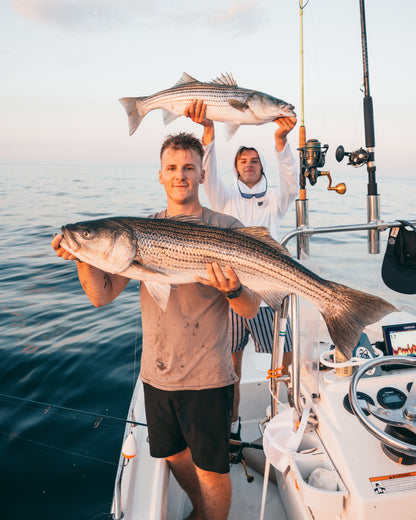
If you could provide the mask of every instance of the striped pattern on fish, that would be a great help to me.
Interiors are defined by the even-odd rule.
[[[162,109],[164,123],[168,124],[178,117],[184,114],[186,108],[194,99],[202,99],[207,107],[206,116],[212,120],[227,123],[226,131],[228,138],[232,137],[241,124],[252,125],[260,125],[274,120],[279,117],[295,116],[294,107],[284,101],[258,91],[250,89],[240,88],[230,74],[223,75],[210,83],[203,83],[184,73],[176,85],[170,88],[146,97],[128,97],[119,99],[129,116],[129,130],[130,136],[134,133],[145,115],[150,111],[156,109]]]
[[[189,218],[157,219],[117,217],[62,226],[63,239],[62,246],[80,259],[103,270],[145,282],[152,295],[162,308],[166,308],[171,285],[194,283],[196,274],[205,277],[207,262],[217,262],[220,266],[231,265],[242,283],[258,295],[274,309],[278,309],[284,296],[292,292],[307,299],[319,309],[328,327],[329,332],[334,342],[344,355],[350,357],[352,350],[357,344],[362,331],[365,326],[396,310],[391,304],[380,298],[319,277],[293,259],[285,248],[273,240],[266,228],[223,229],[199,224]]]

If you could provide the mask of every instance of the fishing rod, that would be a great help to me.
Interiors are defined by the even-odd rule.
[[[367,38],[364,0],[359,0],[360,4],[361,35],[362,45],[363,73],[363,79],[364,95],[363,102],[364,122],[366,149],[361,148],[354,152],[346,152],[341,144],[336,151],[336,158],[339,163],[345,156],[349,157],[348,165],[359,167],[367,163],[368,180],[367,191],[367,219],[369,223],[380,221],[380,197],[377,191],[375,155],[375,140],[374,123],[373,102],[370,92],[370,88],[368,64]],[[368,252],[371,254],[376,254],[380,252],[380,231],[376,229],[368,230]]]
[[[299,145],[300,167],[300,182],[299,197],[296,201],[296,227],[309,227],[309,215],[308,200],[306,197],[306,178],[304,174],[304,152],[306,144],[306,129],[304,123],[304,60],[303,37],[303,12],[305,5],[299,4],[300,10],[300,93],[301,111],[299,133]],[[301,235],[297,240],[297,257],[300,258],[302,251],[309,256],[309,237]]]
[[[365,135],[368,156],[366,161],[368,174],[367,211],[368,222],[380,220],[380,197],[377,192],[375,154],[374,116],[372,98],[370,94],[368,64],[367,41],[364,0],[360,0],[361,28],[363,62],[364,84],[365,93],[363,101],[364,113]],[[369,253],[376,254],[380,252],[380,235],[379,231],[373,230],[368,232],[368,241]]]
[[[142,426],[147,427],[147,424],[139,422],[108,415],[102,414],[97,413],[79,409],[66,407],[59,405],[48,403],[38,401],[0,393],[0,398],[5,399],[15,400],[21,402],[23,402],[45,407],[44,413],[47,413],[51,408],[56,409],[72,413],[77,413],[91,416],[101,420],[105,419],[119,422],[131,424],[134,426]]]
[[[313,139],[306,140],[306,128],[304,122],[304,58],[303,35],[303,11],[310,1],[308,0],[304,3],[300,0],[299,4],[300,14],[300,91],[301,111],[299,133],[299,156],[300,160],[299,197],[296,201],[296,228],[309,228],[309,211],[308,200],[306,194],[306,178],[313,187],[316,183],[319,176],[327,176],[329,183],[327,189],[343,195],[346,191],[346,184],[340,183],[333,187],[331,176],[329,171],[319,171],[318,168],[322,168],[325,164],[325,156],[329,147],[326,143],[322,146],[318,139]],[[309,255],[309,236],[300,234],[297,238],[297,258],[301,259],[303,254]]]

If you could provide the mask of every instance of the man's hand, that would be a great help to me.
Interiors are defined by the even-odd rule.
[[[222,270],[216,262],[206,264],[208,279],[200,277],[196,277],[197,281],[205,285],[211,286],[216,288],[223,293],[233,292],[242,287],[241,294],[237,297],[227,300],[230,306],[236,313],[245,318],[250,319],[254,318],[258,312],[259,306],[261,301],[259,297],[245,286],[242,286],[238,277],[232,268],[227,265]]]
[[[287,141],[287,136],[291,130],[292,131],[295,126],[297,122],[297,118],[293,117],[286,117],[282,118],[278,118],[273,121],[279,126],[275,132],[275,137],[276,147],[279,153],[281,152],[285,146]]]
[[[79,259],[63,248],[60,244],[63,237],[60,233],[54,236],[51,244],[57,255],[65,260],[77,260],[78,275],[82,288],[94,306],[99,307],[106,305],[115,299],[124,289],[129,282],[129,278],[123,277],[119,275],[107,273],[84,262],[79,261]]]
[[[212,142],[214,138],[214,126],[213,121],[206,117],[207,105],[201,100],[193,100],[186,108],[184,114],[186,117],[190,118],[195,122],[202,125],[204,127],[204,131],[202,139],[202,143],[205,147]]]
[[[60,244],[63,237],[62,234],[56,234],[53,238],[53,239],[51,243],[52,248],[56,251],[57,256],[62,258],[65,260],[77,260],[77,258],[61,246]]]
[[[207,271],[208,279],[197,276],[196,280],[202,284],[214,287],[220,291],[224,293],[237,290],[241,284],[237,276],[231,267],[227,265],[222,269],[218,264],[214,262],[215,263],[208,263],[206,267]]]
[[[184,114],[187,117],[191,118],[195,122],[205,127],[209,127],[213,126],[213,121],[207,118],[206,115],[207,107],[203,100],[193,100],[186,108]]]

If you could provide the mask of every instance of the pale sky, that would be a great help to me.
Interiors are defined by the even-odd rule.
[[[210,0],[206,2],[181,0],[3,0],[0,5],[1,34],[0,47],[1,70],[0,111],[0,163],[157,166],[160,145],[165,135],[184,129],[202,135],[201,128],[183,117],[165,127],[160,109],[148,113],[133,137],[128,135],[127,115],[118,101],[120,97],[149,95],[174,85],[184,71],[202,81],[210,81],[225,72],[231,72],[240,86],[259,90],[293,103],[300,118],[299,0]],[[305,99],[305,123],[308,137],[330,144],[327,163],[331,168],[336,147],[342,143],[348,151],[365,146],[362,109],[363,68],[360,31],[359,0],[310,0],[304,11]],[[366,0],[366,12],[371,95],[374,103],[377,172],[387,178],[398,174],[414,176],[414,133],[411,126],[415,120],[415,36],[416,2],[412,0]],[[268,161],[275,162],[272,153],[274,123],[257,127],[241,127],[231,141],[226,141],[222,123],[216,123],[216,130],[219,161],[229,161],[241,143],[261,147]],[[298,143],[297,128],[289,138],[295,154]]]

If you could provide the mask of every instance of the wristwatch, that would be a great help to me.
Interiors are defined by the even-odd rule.
[[[226,298],[229,299],[234,299],[240,296],[243,290],[243,284],[240,284],[240,285],[236,290],[223,293]]]

